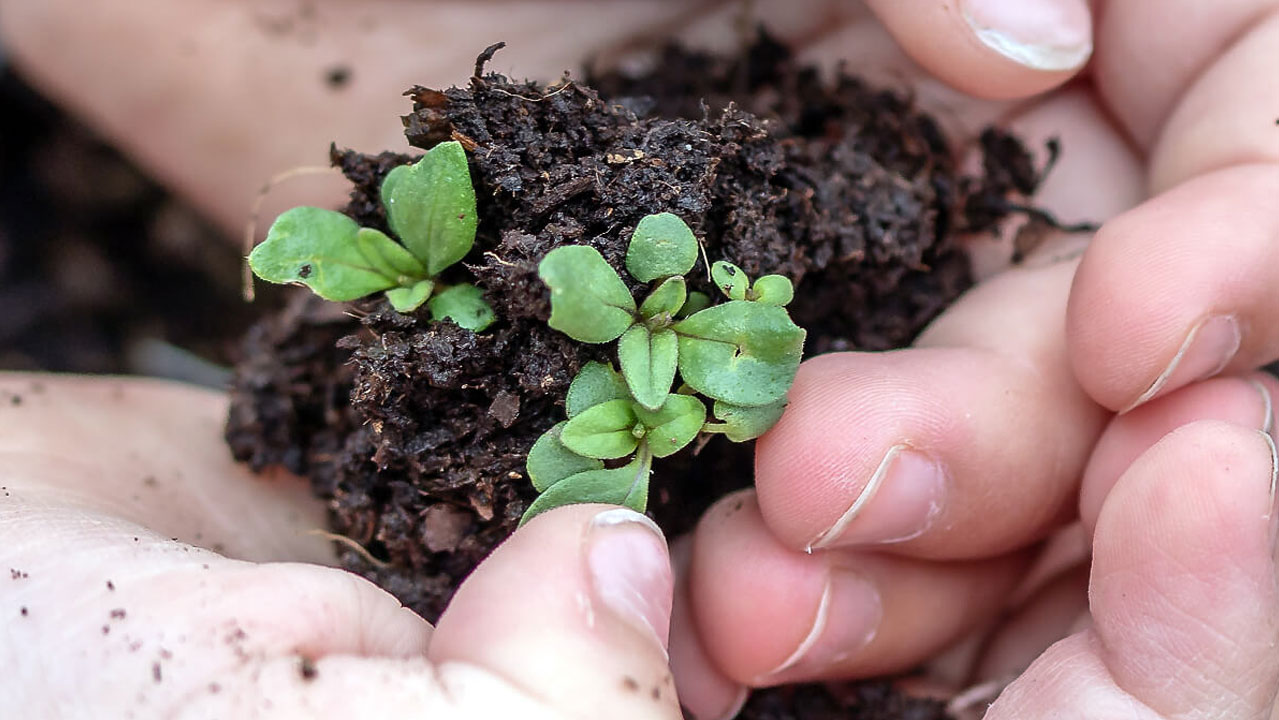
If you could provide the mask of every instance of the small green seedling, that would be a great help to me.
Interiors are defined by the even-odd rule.
[[[568,245],[549,252],[539,266],[539,275],[551,290],[550,326],[584,343],[617,342],[618,369],[596,362],[586,364],[572,382],[565,401],[567,420],[554,426],[533,445],[527,460],[528,477],[540,494],[524,515],[524,520],[560,505],[588,502],[623,504],[642,513],[646,507],[652,460],[670,455],[689,445],[700,433],[722,433],[735,442],[750,440],[768,431],[780,418],[802,354],[805,331],[792,322],[784,307],[794,297],[790,279],[777,275],[762,276],[753,285],[743,270],[722,260],[712,265],[712,279],[729,300],[716,306],[705,293],[687,291],[685,276],[697,262],[698,243],[690,228],[676,215],[665,213],[644,217],[634,231],[626,257],[626,269],[634,278],[650,284],[650,291],[638,306],[623,280],[594,248]],[[707,422],[707,406],[697,393],[713,401],[714,422]],[[683,383],[678,392],[672,392],[677,376]]]
[[[428,302],[434,320],[449,319],[473,332],[485,329],[495,317],[478,288],[471,285],[440,286],[436,278],[445,269],[461,260],[472,249],[477,227],[476,199],[464,150],[457,141],[438,144],[414,164],[394,168],[384,180],[379,193],[390,225],[400,244],[376,229],[361,227],[342,213],[313,207],[296,207],[281,214],[247,260],[255,275],[271,283],[301,283],[326,300],[349,301],[382,291],[397,312],[408,313]]]

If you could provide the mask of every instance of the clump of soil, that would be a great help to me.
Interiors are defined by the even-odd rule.
[[[645,214],[670,211],[690,222],[711,259],[727,258],[753,275],[780,272],[797,283],[791,314],[808,332],[808,354],[847,349],[878,350],[903,346],[971,283],[966,259],[953,241],[957,232],[988,230],[1039,183],[1039,175],[1021,143],[993,128],[982,137],[988,155],[982,177],[962,177],[938,125],[901,94],[875,89],[846,74],[825,82],[815,69],[795,65],[786,49],[764,37],[744,56],[728,60],[670,47],[650,74],[635,78],[613,73],[546,86],[482,72],[485,52],[467,86],[442,91],[418,87],[408,91],[414,108],[404,119],[409,144],[424,150],[451,138],[467,147],[481,214],[476,247],[455,277],[473,276],[500,320],[480,335],[421,315],[400,315],[379,299],[336,308],[304,294],[249,333],[237,371],[227,438],[237,457],[259,468],[277,463],[311,478],[317,494],[331,502],[333,528],[368,551],[347,550],[345,565],[375,580],[428,619],[435,620],[460,581],[515,525],[535,493],[523,473],[526,452],[536,438],[563,416],[562,400],[571,379],[587,359],[609,360],[608,347],[581,345],[546,326],[550,299],[535,269],[548,250],[564,244],[589,244],[619,269],[631,231]],[[657,464],[653,478],[649,512],[671,534],[687,531],[711,501],[752,481],[752,448],[717,440]],[[334,149],[332,159],[355,184],[346,212],[363,224],[386,229],[377,191],[384,174],[411,157],[390,153],[373,156]],[[711,290],[701,261],[689,277],[695,289]],[[763,710],[749,717],[790,717]]]

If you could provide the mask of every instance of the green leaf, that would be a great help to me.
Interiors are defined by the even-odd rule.
[[[710,432],[721,432],[734,442],[742,442],[759,437],[773,427],[781,417],[787,404],[786,400],[762,406],[750,407],[735,405],[717,400],[713,407],[714,415],[723,422],[708,424],[705,429]]]
[[[665,313],[672,317],[684,306],[687,296],[685,279],[680,275],[668,278],[649,294],[640,307],[640,315],[646,319],[650,319]]]
[[[634,451],[638,444],[634,429],[637,422],[629,400],[620,399],[610,401],[588,408],[567,422],[561,432],[560,441],[570,450],[582,456],[601,459],[613,459],[623,457]]]
[[[585,503],[601,503],[623,505],[641,513],[646,509],[652,458],[645,452],[625,466],[616,469],[592,470],[576,474],[563,479],[551,486],[532,503],[520,521],[521,526],[535,516],[561,506]]]
[[[595,249],[587,246],[565,246],[554,249],[546,255],[539,265],[539,275],[551,290],[552,312],[548,322],[550,326],[581,342],[594,343],[608,342],[615,339],[634,323],[636,311],[634,299],[620,277]]]
[[[713,281],[726,297],[732,300],[744,300],[749,286],[749,279],[745,272],[735,265],[726,261],[717,261],[712,266],[711,273]]]
[[[654,457],[666,457],[680,450],[693,440],[701,430],[705,422],[707,413],[705,406],[700,399],[686,395],[673,394],[668,396],[662,407],[656,411],[651,411],[641,407],[634,408],[637,418],[648,429],[644,439]]]
[[[801,358],[805,331],[794,324],[783,308],[746,301],[732,301],[702,311],[674,325],[673,329],[679,336],[678,362],[681,376],[685,382],[706,396],[733,404],[753,407],[770,404],[782,399],[792,383]]]
[[[686,302],[676,314],[676,318],[683,318],[705,309],[711,305],[711,297],[705,293],[698,291],[693,291],[688,293]]]
[[[565,405],[567,417],[571,419],[590,407],[616,399],[629,399],[631,395],[623,377],[609,365],[594,361],[590,361],[583,366],[571,383],[566,396]]]
[[[388,174],[381,187],[381,196],[391,228],[413,255],[418,258],[431,278],[463,258],[472,247],[477,227],[476,199],[470,176],[465,152],[460,143],[450,141],[436,145],[415,164],[397,167]]]
[[[782,307],[790,303],[794,296],[794,289],[790,279],[784,276],[775,274],[760,277],[753,284],[752,291],[755,301],[764,304]]]
[[[481,332],[494,322],[496,317],[490,305],[484,300],[482,291],[476,286],[469,284],[458,284],[444,289],[430,300],[429,306],[433,319],[437,321],[451,320],[459,326],[474,332]]]
[[[684,221],[672,213],[662,213],[647,216],[641,219],[632,235],[626,258],[626,268],[631,275],[642,282],[649,282],[659,278],[686,274],[694,267],[698,252],[698,243],[692,231]]]
[[[248,259],[253,272],[265,281],[276,283],[300,283],[309,287],[319,296],[332,301],[349,301],[383,290],[409,284],[425,276],[425,270],[409,252],[379,231],[360,227],[351,219],[337,212],[313,207],[297,207],[283,213],[276,219],[263,242],[254,248]]]
[[[560,442],[561,432],[566,423],[560,422],[538,438],[528,453],[526,465],[527,474],[534,487],[540,492],[544,492],[558,482],[570,476],[586,471],[603,469],[603,463],[597,459],[584,457],[573,452]]]
[[[633,397],[640,405],[653,410],[661,407],[670,391],[676,373],[679,341],[674,332],[669,329],[653,331],[642,325],[634,325],[623,334],[618,344],[618,354],[621,370]]]
[[[394,288],[386,291],[385,295],[392,306],[397,312],[404,313],[412,312],[422,305],[431,294],[435,285],[433,280],[421,280],[410,286]]]

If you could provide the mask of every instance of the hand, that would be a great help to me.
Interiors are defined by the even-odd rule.
[[[1091,608],[1093,629],[1056,646],[998,703],[996,717],[1036,718],[1144,704],[1155,717],[1189,714],[1263,715],[1276,688],[1274,659],[1257,648],[1275,640],[1271,604],[1270,497],[1240,490],[1242,462],[1269,488],[1269,443],[1261,434],[1199,425],[1154,442],[1183,422],[1215,416],[1268,431],[1273,381],[1260,377],[1185,387],[1220,372],[1239,373],[1279,357],[1270,237],[1276,232],[1267,201],[1275,192],[1273,122],[1264,100],[1242,88],[1263,75],[1276,24],[1266,2],[1217,13],[1192,3],[1107,3],[1096,24],[1097,51],[1089,74],[1096,87],[1060,91],[1010,121],[1034,137],[1054,124],[1063,136],[1063,163],[1038,200],[1067,218],[1109,219],[1075,270],[1071,252],[1051,243],[1026,265],[991,278],[935,322],[908,352],[820,357],[803,367],[785,419],[758,447],[757,494],[734,497],[711,511],[696,535],[688,565],[688,611],[677,611],[672,652],[687,700],[712,718],[729,706],[737,688],[803,679],[855,676],[911,667],[1005,612],[1031,563],[1027,550],[1082,511],[1084,544],[1093,543],[1091,606],[1086,604],[1083,574],[1061,575],[1013,620],[1022,648],[1011,631],[986,638],[987,656],[961,660],[948,674],[956,683],[989,680],[1024,667],[1039,649],[1070,632],[1080,610]],[[1143,172],[1158,196],[1116,217],[1112,200],[1140,197]],[[1209,590],[1214,578],[1240,592],[1218,606]],[[1150,403],[1112,421],[1107,413]],[[1235,538],[1237,544],[1206,543],[1214,535]],[[1168,497],[1175,487],[1198,504]],[[696,648],[679,648],[686,637],[700,638]],[[1129,462],[1151,448],[1119,481]],[[904,13],[929,3],[902,3]]]
[[[10,376],[0,381],[0,443],[5,461],[0,499],[0,616],[6,629],[0,648],[0,704],[12,717],[351,718],[581,718],[607,707],[611,718],[680,717],[665,651],[672,582],[665,542],[649,520],[629,510],[580,505],[547,514],[514,535],[467,580],[435,630],[388,594],[350,573],[313,564],[332,561],[328,540],[307,530],[324,527],[324,510],[295,478],[256,478],[231,462],[220,435],[226,400],[214,394],[157,382]]]

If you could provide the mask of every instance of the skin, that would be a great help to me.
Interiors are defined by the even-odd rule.
[[[730,715],[747,686],[893,671],[930,661],[935,686],[950,691],[983,682],[989,691],[956,699],[977,712],[1015,671],[1029,667],[989,710],[987,717],[1268,717],[1279,686],[1273,516],[1272,380],[1248,371],[1279,356],[1272,211],[1276,185],[1272,73],[1279,2],[1114,0],[1060,5],[1062,26],[1081,20],[1094,48],[1088,68],[1031,68],[986,45],[951,3],[905,0],[853,4],[814,1],[767,18],[818,63],[844,58],[877,79],[910,83],[956,138],[967,138],[986,121],[1006,122],[1032,141],[1060,135],[1066,151],[1038,200],[1065,220],[1106,220],[1093,239],[1052,237],[1017,268],[1004,269],[1012,239],[972,238],[974,258],[986,280],[925,331],[914,348],[894,353],[832,355],[804,364],[783,422],[758,445],[756,489],[712,508],[693,537],[674,543],[675,592],[669,650],[681,698],[700,719]],[[0,29],[18,67],[231,230],[236,229],[264,177],[314,160],[330,140],[365,149],[400,148],[397,91],[413,83],[448,84],[469,74],[469,56],[495,38],[517,39],[495,67],[548,77],[631,34],[682,32],[691,39],[730,48],[736,5],[645,2],[438,3],[432,15],[413,4],[316,2],[309,32],[272,36],[249,3],[131,3],[12,0],[0,6]],[[662,649],[610,631],[596,636],[568,597],[595,598],[580,575],[582,545],[538,551],[536,563],[564,562],[562,585],[519,574],[518,553],[534,530],[579,538],[594,511],[569,508],[521,531],[467,587],[430,642],[425,627],[388,610],[407,646],[359,642],[317,649],[321,672],[313,684],[265,685],[260,672],[244,678],[242,697],[285,703],[348,677],[412,677],[369,694],[383,712],[410,690],[465,715],[467,702],[542,699],[546,712],[579,715],[575,697],[631,709],[617,663],[630,642],[643,649],[624,676],[662,679]],[[37,498],[10,518],[42,508],[47,521],[20,535],[28,556],[5,557],[15,569],[56,553],[58,538],[83,531],[86,513],[46,499],[60,487],[93,494],[87,474],[51,450],[34,453],[9,471]],[[927,527],[901,540],[915,498],[893,483],[832,534],[892,448],[902,445],[943,466],[944,481]],[[304,619],[260,654],[284,662],[337,624],[377,633],[385,598],[369,587],[365,600]],[[484,694],[449,693],[438,668],[462,656],[486,683]],[[561,649],[519,619],[529,601],[549,603],[548,627],[583,641]],[[252,577],[276,597],[297,597],[292,566],[265,565]],[[334,94],[318,79],[337,57],[354,67],[350,88]],[[127,554],[109,561],[156,578],[170,572]],[[131,443],[167,428],[125,425],[109,443]],[[350,717],[352,692],[325,691],[323,707]],[[503,639],[486,642],[481,617],[513,618]],[[513,681],[546,664],[566,670],[523,688]],[[158,409],[142,403],[111,410],[144,424]],[[71,646],[39,642],[42,663],[73,656]],[[336,573],[315,595],[340,598],[352,581]],[[24,435],[28,448],[60,442],[60,428]],[[299,548],[283,545],[274,560],[314,560]],[[73,589],[33,584],[52,605]],[[12,691],[25,703],[49,702],[38,688]],[[180,604],[155,627],[190,621]],[[280,188],[270,199],[282,207],[301,201]],[[674,712],[670,704],[634,710],[639,717]],[[236,613],[270,612],[262,603],[243,602]],[[1187,338],[1213,339],[1198,356]],[[122,516],[146,526],[164,515]],[[300,108],[319,121],[292,125]],[[205,687],[212,671],[204,668],[191,682]],[[72,703],[100,700],[86,687]],[[1092,552],[1087,577],[1075,567]],[[295,187],[314,204],[318,190]]]

